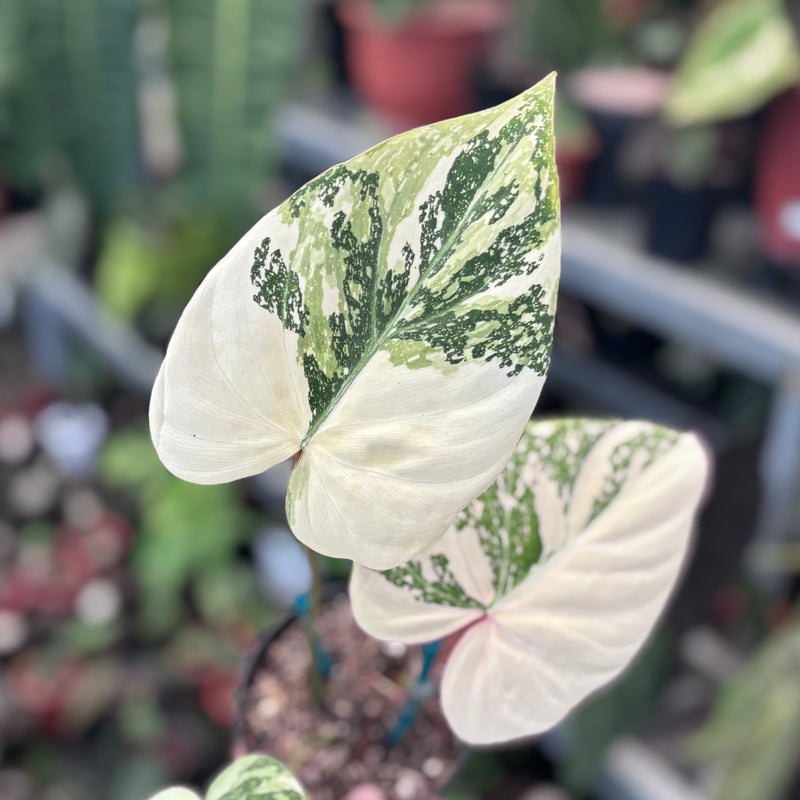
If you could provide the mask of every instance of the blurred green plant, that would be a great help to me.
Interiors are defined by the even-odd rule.
[[[800,81],[800,48],[794,33],[791,20],[780,0],[725,0],[712,6],[692,35],[678,69],[665,109],[666,118],[674,125],[688,125],[721,121],[751,113],[764,105],[777,94]]]
[[[304,35],[311,0],[252,0],[4,0],[0,6],[0,179],[27,192],[53,192],[66,185],[76,186],[92,211],[91,255],[100,246],[96,286],[102,302],[128,321],[153,302],[175,309],[181,308],[213,262],[261,215],[270,178],[275,174],[278,154],[274,118],[287,90]],[[172,134],[178,144],[168,154],[152,155]]]
[[[149,221],[140,216],[118,216],[107,226],[95,270],[95,288],[105,307],[120,319],[133,323],[143,312],[151,314],[146,326],[156,338],[166,338],[174,326],[176,310],[183,307],[207,272],[208,266],[223,256],[230,243],[230,237],[222,220],[208,210],[203,214],[184,214],[174,219],[166,212]]]
[[[276,111],[284,97],[291,70],[301,44],[307,1],[284,2],[273,0],[163,0],[170,31],[169,46],[170,74],[176,93],[179,124],[184,153],[180,179],[183,205],[202,214],[213,212],[231,225],[231,235],[238,238],[254,220],[254,210],[260,207],[259,193],[276,160],[276,139],[270,127]]]
[[[689,752],[693,759],[709,769],[709,797],[713,800],[778,800],[785,797],[787,789],[798,770],[797,754],[800,750],[800,624],[795,623],[769,637],[754,656],[722,690],[706,726],[690,741]]]
[[[571,791],[582,795],[591,788],[608,747],[621,736],[635,729],[652,712],[654,695],[663,684],[672,654],[670,638],[664,631],[652,639],[621,679],[580,706],[570,717],[568,723],[569,746],[566,757],[558,765],[559,780]]]
[[[161,464],[153,449],[147,430],[138,430],[116,434],[109,439],[100,460],[101,477],[110,486],[125,490],[137,500],[140,516],[135,547],[132,557],[132,568],[140,588],[141,625],[150,634],[160,636],[170,632],[186,616],[186,591],[198,591],[201,603],[214,619],[226,618],[226,609],[240,601],[244,584],[230,586],[234,596],[226,601],[208,596],[214,586],[197,588],[209,575],[218,575],[220,570],[235,561],[239,549],[253,531],[256,519],[242,505],[236,485],[227,484],[205,487],[181,481],[170,474]]]
[[[431,2],[431,0],[372,0],[374,6],[381,20],[388,25],[398,24],[405,20],[416,10]]]
[[[622,57],[622,39],[619,30],[615,28],[602,0],[561,0],[557,3],[550,0],[513,0],[514,17],[513,35],[517,51],[525,57],[546,62],[548,66],[560,71],[567,71],[586,66],[591,63],[616,62]]]
[[[3,0],[4,51],[8,60],[5,106],[13,116],[14,124],[5,134],[3,167],[24,182],[35,180],[46,185],[68,173],[80,187],[97,217],[103,219],[136,181],[138,169],[137,89],[134,44],[137,0]]]
[[[708,185],[710,175],[719,156],[720,140],[719,130],[713,126],[695,126],[690,128],[668,129],[664,148],[664,173],[666,178],[676,186],[689,190]]]
[[[104,306],[130,322],[147,308],[162,316],[148,326],[157,338],[171,331],[179,309],[183,307],[208,269],[260,215],[268,179],[276,172],[277,147],[273,121],[285,94],[300,45],[309,1],[283,3],[276,0],[161,0],[150,13],[150,23],[162,24],[168,32],[168,44],[160,65],[157,51],[152,57],[152,70],[164,69],[163,81],[173,89],[181,154],[166,190],[146,186],[134,209],[117,216],[106,229],[96,271],[96,288]]]

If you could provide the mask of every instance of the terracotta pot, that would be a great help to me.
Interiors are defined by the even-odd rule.
[[[401,127],[421,125],[467,113],[476,109],[473,74],[490,46],[493,36],[502,29],[508,18],[507,5],[499,0],[452,0],[430,4],[396,27],[388,28],[382,24],[370,0],[342,0],[337,7],[337,14],[345,32],[347,68],[355,91],[363,101]]]

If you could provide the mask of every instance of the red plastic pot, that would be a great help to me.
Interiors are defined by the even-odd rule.
[[[601,147],[600,139],[596,134],[592,134],[583,142],[576,144],[568,142],[562,143],[556,142],[556,161],[559,178],[560,195],[562,204],[574,202],[583,196],[589,165],[599,152]]]
[[[800,265],[800,89],[796,88],[789,91],[776,100],[767,111],[758,146],[755,183],[755,205],[763,246],[767,256],[776,263],[786,266]]]
[[[476,103],[472,79],[477,66],[487,52],[494,36],[503,28],[508,18],[508,7],[500,0],[450,0],[426,5],[401,25],[389,28],[382,24],[370,0],[341,0],[337,7],[337,14],[345,32],[346,62],[353,88],[363,101],[401,127],[427,124],[474,111]]]

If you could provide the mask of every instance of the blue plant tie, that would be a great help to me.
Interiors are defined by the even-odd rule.
[[[330,674],[332,666],[332,657],[323,647],[313,626],[313,622],[311,618],[311,600],[310,593],[306,592],[298,596],[295,601],[295,609],[296,613],[309,634],[312,644],[313,657],[317,668],[319,672],[324,678],[328,678]]]
[[[405,705],[401,712],[395,725],[387,735],[386,742],[389,747],[394,747],[404,738],[414,721],[422,703],[430,694],[433,689],[429,679],[431,669],[436,656],[441,648],[442,642],[440,640],[423,645],[423,662],[421,671],[414,684],[411,688]]]

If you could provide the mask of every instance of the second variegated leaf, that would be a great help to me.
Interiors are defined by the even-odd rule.
[[[442,708],[456,735],[475,744],[493,743],[541,732],[556,724],[581,700],[619,674],[638,651],[661,612],[677,579],[707,476],[707,458],[696,437],[647,423],[579,419],[530,422],[515,454],[492,487],[460,514],[452,528],[416,560],[382,573],[355,566],[349,590],[355,619],[368,633],[379,638],[412,643],[430,641],[461,632],[445,666],[442,681]]]

